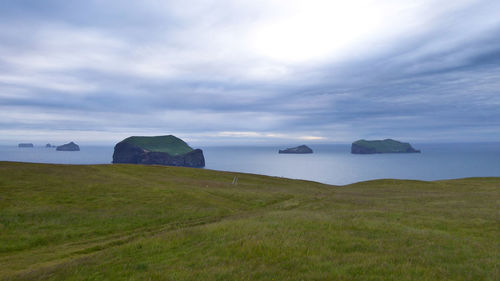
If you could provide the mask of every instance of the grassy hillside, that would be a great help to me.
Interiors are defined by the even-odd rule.
[[[499,202],[500,194],[500,178],[479,178],[431,182],[388,180],[364,182],[341,187],[324,185],[318,183],[255,175],[176,167],[129,165],[102,165],[88,166],[35,164],[0,162],[0,279],[15,280],[500,280],[500,246]],[[233,176],[238,176],[238,185],[232,185]]]
[[[192,151],[193,149],[189,146],[182,140],[172,135],[167,135],[165,136],[156,136],[152,137],[142,136],[135,136],[127,138],[123,141],[133,144],[147,150],[157,152],[166,152],[172,155],[179,155],[187,153]]]

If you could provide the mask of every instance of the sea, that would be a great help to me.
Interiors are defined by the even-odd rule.
[[[378,179],[392,179],[435,180],[452,179],[470,177],[500,177],[500,143],[450,143],[420,144],[416,143],[411,145],[422,153],[354,155],[350,153],[350,144],[308,145],[314,150],[314,154],[278,154],[278,150],[293,146],[248,146],[200,147],[204,152],[206,163],[205,169],[250,173],[289,178],[315,181],[335,185],[345,185],[357,182]],[[61,164],[110,164],[112,160],[113,146],[90,146],[80,145],[81,150],[77,152],[67,151],[57,151],[53,148],[46,148],[42,146],[36,146],[32,148],[19,148],[15,145],[2,145],[0,149],[0,161],[8,161]]]

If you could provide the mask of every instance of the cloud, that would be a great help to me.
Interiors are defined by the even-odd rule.
[[[345,142],[364,137],[402,137],[406,139],[427,140],[441,139],[496,140],[500,135],[494,128],[499,126],[500,28],[500,20],[496,14],[500,7],[497,1],[461,1],[445,2],[434,0],[408,2],[359,0],[353,1],[193,1],[83,1],[7,1],[0,3],[0,108],[3,113],[0,128],[10,140],[20,131],[24,137],[40,136],[39,132],[59,132],[77,131],[90,132],[96,141],[112,142],[127,134],[175,134],[190,137],[201,143],[223,141],[262,141],[289,142],[298,140],[332,142]]]

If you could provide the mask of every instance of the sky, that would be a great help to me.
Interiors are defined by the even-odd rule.
[[[194,145],[349,143],[358,139],[379,139],[392,138],[413,142],[488,142],[500,139],[500,0],[480,0],[355,0],[345,1],[323,0],[255,0],[251,1],[219,0],[160,1],[98,0],[75,1],[65,0],[0,0],[0,144],[15,144],[19,142],[113,144],[130,135],[176,135]]]

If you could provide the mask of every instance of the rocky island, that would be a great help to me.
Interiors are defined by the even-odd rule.
[[[351,150],[351,154],[366,154],[389,153],[420,153],[420,150],[415,149],[408,143],[401,142],[391,139],[386,139],[384,140],[359,140],[352,143]]]
[[[35,146],[31,143],[19,143],[18,146],[20,148],[32,148]]]
[[[300,145],[300,146],[292,148],[288,148],[283,150],[279,150],[279,153],[282,154],[304,154],[313,153],[313,150],[307,146],[305,145]]]
[[[156,136],[152,137],[142,136],[133,136],[125,139],[115,145],[113,156],[113,163],[146,164],[150,165],[152,164],[173,166],[196,167],[205,167],[205,161],[202,149],[194,149],[182,140],[172,135],[165,136]]]
[[[59,146],[57,146],[56,149],[58,151],[80,151],[80,149],[78,145],[73,142],[72,142]]]
[[[49,143],[47,143],[45,147],[48,148],[53,148],[57,146],[52,145]]]

